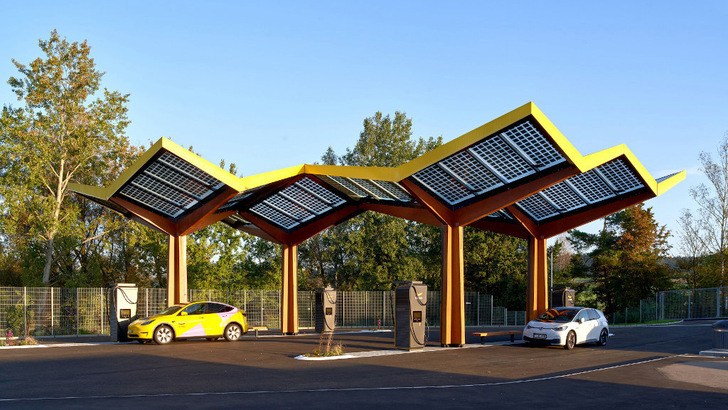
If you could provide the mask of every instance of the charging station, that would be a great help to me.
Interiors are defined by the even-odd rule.
[[[408,350],[424,348],[426,341],[425,333],[426,327],[427,286],[418,281],[416,282],[407,282],[395,288],[395,348]]]
[[[335,328],[336,308],[336,291],[329,286],[328,288],[318,290],[315,295],[315,331],[318,333],[328,334],[333,332]]]
[[[552,307],[575,307],[575,289],[563,288],[565,289],[559,289],[552,292]]]
[[[136,319],[136,312],[138,293],[138,289],[135,284],[125,283],[118,283],[109,286],[107,297],[109,308],[110,336],[112,341],[129,341],[127,334],[127,330],[130,323]]]

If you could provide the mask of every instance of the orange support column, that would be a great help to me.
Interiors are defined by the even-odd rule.
[[[463,226],[456,226],[442,225],[442,268],[440,341],[443,347],[463,346],[465,342],[464,290]]]
[[[282,334],[298,334],[298,315],[297,292],[297,245],[290,245],[282,244],[282,286],[280,316]]]
[[[183,303],[187,302],[187,271],[186,248],[186,236],[179,236],[169,235],[168,279],[167,290],[167,305],[171,306],[178,303]]]
[[[548,282],[547,259],[547,248],[546,239],[530,236],[528,240],[529,250],[529,272],[527,312],[527,321],[533,320],[542,313],[548,310]]]

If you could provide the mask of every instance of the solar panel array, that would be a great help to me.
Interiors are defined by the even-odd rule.
[[[165,151],[123,186],[119,193],[126,198],[143,205],[158,213],[172,218],[176,218],[206,199],[213,193],[223,186],[222,182],[174,154]]]
[[[637,190],[645,186],[641,180],[631,168],[621,159],[616,159],[584,173],[576,175],[517,202],[516,205],[526,213],[533,221],[539,222],[598,203],[614,199],[618,196]]]
[[[333,176],[321,176],[321,179],[330,184],[330,185],[346,195],[355,199],[371,198],[376,200],[389,201],[412,202],[413,198],[408,193],[405,189],[395,182],[367,179]]]
[[[249,210],[265,220],[288,230],[292,229],[318,216],[326,213],[346,203],[345,199],[308,177],[304,177],[282,190],[270,195],[250,208]]]
[[[565,159],[550,141],[528,120],[502,132],[488,137],[469,148],[446,158],[414,174],[413,178],[445,202],[452,206],[497,188],[502,187],[565,161]]]

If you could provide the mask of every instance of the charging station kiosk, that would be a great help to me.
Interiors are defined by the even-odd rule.
[[[318,333],[328,334],[333,332],[335,328],[336,308],[336,292],[331,286],[318,290],[315,295],[315,331]]]
[[[426,327],[427,286],[418,281],[416,282],[407,282],[395,288],[395,348],[408,350],[424,348],[426,341],[425,333]]]
[[[552,297],[552,307],[575,307],[575,289],[564,288],[553,291],[551,295]]]
[[[136,309],[138,294],[138,289],[135,284],[125,283],[118,283],[109,286],[107,297],[109,308],[110,336],[112,341],[128,341],[127,332],[128,327],[131,322],[136,319]]]

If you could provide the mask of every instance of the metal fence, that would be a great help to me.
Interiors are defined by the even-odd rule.
[[[728,316],[728,287],[712,288],[677,290],[659,292],[654,296],[640,301],[638,306],[626,309],[622,312],[614,312],[612,323],[642,323],[661,320],[706,319],[720,318]]]
[[[0,287],[0,329],[4,333],[9,329],[17,336],[25,334],[26,327],[30,336],[48,336],[98,334],[109,334],[107,288]],[[337,296],[337,308],[336,321],[338,327],[394,327],[394,291],[364,291],[350,292],[338,291]],[[280,292],[276,290],[198,290],[192,289],[188,291],[189,301],[213,300],[227,303],[239,307],[245,311],[250,326],[279,327]],[[493,306],[493,296],[476,292],[465,292],[465,322],[469,326],[525,325],[525,311],[509,311],[504,307]],[[153,315],[167,307],[167,290],[163,288],[139,288],[137,303],[137,314],[142,317]],[[298,291],[299,325],[302,329],[315,327],[315,292]],[[440,326],[440,292],[431,290],[428,294],[427,313],[428,326]]]

